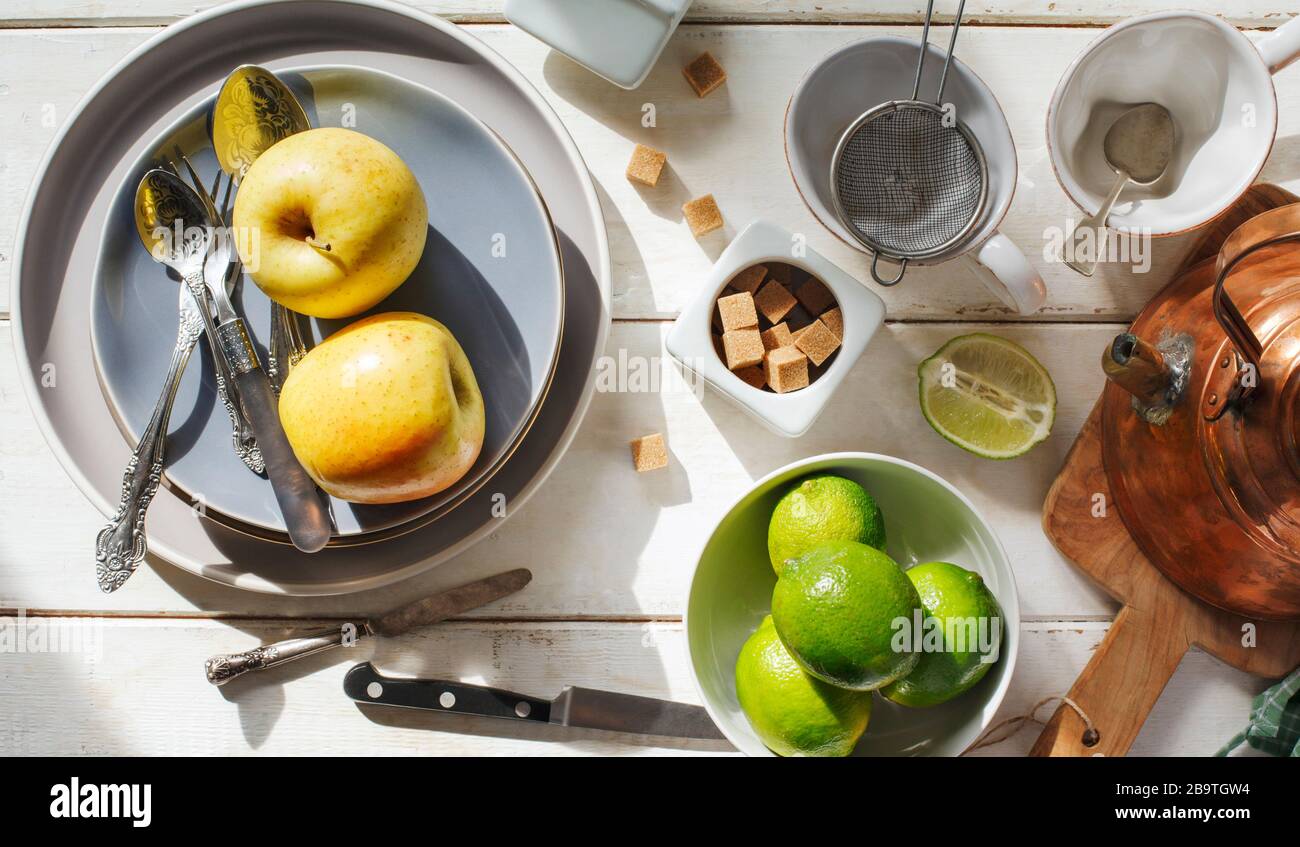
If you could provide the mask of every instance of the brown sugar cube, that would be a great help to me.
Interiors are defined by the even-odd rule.
[[[736,376],[754,388],[761,389],[766,385],[766,376],[764,371],[761,367],[751,366],[735,371]]]
[[[764,372],[767,384],[777,393],[785,393],[809,386],[808,358],[794,347],[783,347],[769,352],[764,359]]]
[[[698,97],[703,98],[725,82],[727,77],[726,72],[717,60],[707,50],[683,68],[684,75]]]
[[[836,302],[834,297],[829,290],[819,279],[809,277],[796,291],[795,295],[801,304],[812,314],[819,314],[834,306]]]
[[[732,278],[728,285],[738,291],[743,291],[752,295],[756,292],[766,277],[767,269],[765,265],[754,265],[742,271]]]
[[[835,336],[842,341],[843,339],[843,317],[840,307],[837,306],[822,313],[820,319]]]
[[[724,356],[728,368],[733,371],[760,364],[763,360],[764,350],[760,333],[756,328],[734,330],[727,332],[723,335]]]
[[[668,463],[668,455],[666,445],[662,434],[656,433],[632,440],[630,444],[633,463],[637,472],[643,472],[666,467]]]
[[[813,363],[819,366],[835,352],[840,347],[840,339],[822,322],[818,319],[804,329],[795,340],[795,347],[804,352]]]
[[[758,327],[758,319],[753,296],[745,291],[731,295],[721,297],[717,302],[718,311],[724,333],[733,330]]]
[[[692,199],[683,205],[682,210],[686,220],[693,234],[698,237],[723,227],[723,219],[712,194],[707,194],[698,198]]]
[[[656,186],[666,162],[666,154],[653,148],[638,144],[635,147],[626,170],[626,177],[630,180],[652,187]]]
[[[786,323],[782,322],[761,333],[762,338],[765,350],[772,350],[780,347],[791,346],[794,344],[793,337]]]
[[[770,280],[754,297],[755,303],[759,311],[773,325],[779,323],[798,302],[780,282]]]

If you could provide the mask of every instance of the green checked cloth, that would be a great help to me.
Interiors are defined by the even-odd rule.
[[[1256,697],[1253,702],[1248,725],[1217,752],[1216,756],[1225,756],[1244,742],[1256,749],[1275,756],[1300,757],[1300,667],[1288,676]]]

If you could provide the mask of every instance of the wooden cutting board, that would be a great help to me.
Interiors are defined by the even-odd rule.
[[[1110,629],[1067,695],[1089,716],[1099,735],[1093,745],[1084,742],[1085,723],[1065,704],[1055,712],[1031,750],[1033,756],[1124,756],[1188,648],[1197,646],[1234,667],[1265,677],[1281,677],[1300,664],[1300,622],[1252,621],[1205,604],[1175,586],[1139,551],[1116,510],[1103,467],[1100,420],[1101,402],[1096,403],[1043,504],[1043,529],[1059,551],[1123,606]],[[1255,185],[1209,227],[1183,265],[1183,270],[1215,256],[1226,237],[1244,221],[1269,209],[1300,200],[1285,190],[1269,185]],[[1239,728],[1225,725],[1221,738],[1204,739],[1207,755]]]

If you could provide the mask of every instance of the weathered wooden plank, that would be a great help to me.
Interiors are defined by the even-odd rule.
[[[389,589],[347,597],[306,600],[260,596],[221,587],[163,564],[142,568],[125,589],[105,597],[92,580],[91,542],[103,519],[74,488],[43,443],[17,383],[7,326],[0,340],[0,492],[0,606],[84,611],[261,615],[338,615],[378,611],[438,588],[509,567],[529,566],[536,580],[524,593],[480,612],[485,615],[610,617],[680,615],[694,558],[717,520],[752,481],[787,463],[820,453],[857,449],[896,455],[932,469],[967,493],[1000,533],[1018,576],[1024,614],[1033,617],[1109,617],[1115,607],[1060,558],[1040,530],[1039,510],[1046,492],[1103,380],[1094,358],[1117,330],[1115,325],[1013,325],[891,324],[881,330],[814,428],[799,440],[774,436],[710,388],[699,399],[662,357],[665,324],[617,323],[611,337],[608,389],[598,394],[574,445],[545,486],[492,536],[436,572]],[[1002,463],[967,455],[931,431],[916,406],[916,365],[952,336],[970,330],[993,331],[1026,345],[1057,379],[1059,402],[1054,436],[1023,458]],[[631,468],[627,440],[652,432],[664,432],[671,453],[669,469],[638,475]]]
[[[924,18],[925,4],[919,0],[881,0],[868,4],[852,0],[696,0],[687,15],[687,22],[810,23],[841,22],[868,23],[916,22]],[[218,5],[222,0],[10,0],[0,16],[0,26],[35,26],[80,25],[104,26],[165,24]],[[1092,2],[1058,3],[1035,0],[1004,0],[969,5],[965,18],[972,23],[1068,25],[1110,23],[1128,16],[1163,10],[1166,6],[1149,0],[1096,0]],[[1182,6],[1215,14],[1242,26],[1271,26],[1294,9],[1274,0],[1234,0],[1214,3],[1207,0],[1188,0]],[[461,22],[502,22],[503,0],[412,0],[408,5]],[[946,20],[952,18],[950,8],[935,12]]]
[[[342,694],[341,677],[355,662],[372,660],[388,673],[483,683],[552,698],[567,684],[697,702],[680,623],[449,623],[396,639],[360,644],[238,680],[216,690],[203,679],[202,661],[212,653],[243,649],[292,633],[273,624],[254,622],[52,619],[0,621],[8,635],[40,629],[47,644],[85,645],[87,652],[0,653],[0,755],[381,755],[643,755],[735,752],[725,743],[672,740],[356,705]],[[1265,684],[1197,652],[1189,655],[1133,746],[1134,755],[1208,755],[1245,721],[1251,697]],[[1024,625],[1015,680],[997,720],[1024,712],[1041,698],[1064,693],[1105,633],[1105,622]],[[1021,755],[1033,740],[1037,729],[1027,728],[1006,742],[981,751],[977,755]]]

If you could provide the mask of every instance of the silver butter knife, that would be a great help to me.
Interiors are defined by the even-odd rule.
[[[553,700],[541,699],[501,689],[449,680],[401,678],[381,675],[370,662],[350,668],[344,679],[344,692],[357,702],[603,730],[677,738],[720,740],[725,738],[703,707],[641,696],[571,686],[566,688]]]
[[[371,635],[396,636],[479,607],[517,592],[531,582],[531,572],[522,568],[505,572],[469,583],[419,600],[372,619],[346,622],[332,629],[259,647],[242,653],[213,656],[205,662],[207,680],[217,686],[247,672],[274,667]]]

